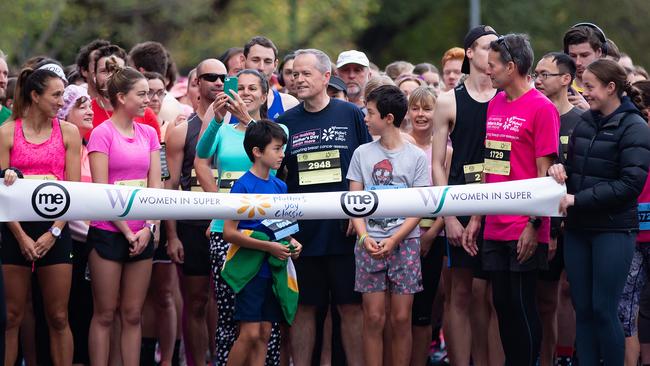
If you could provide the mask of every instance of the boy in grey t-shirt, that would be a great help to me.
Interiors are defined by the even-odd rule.
[[[387,344],[392,348],[393,365],[409,364],[411,349],[411,337],[403,336],[411,332],[411,310],[414,294],[422,290],[421,280],[418,218],[406,218],[356,218],[351,220],[359,237],[355,249],[356,272],[355,277],[355,290],[363,294],[364,323],[363,338],[364,353],[367,364],[382,364],[383,350],[377,348],[382,342],[385,319],[390,319],[394,335],[400,335]],[[363,190],[394,189],[429,186],[428,159],[422,150],[401,138],[399,127],[407,111],[407,99],[396,86],[383,86],[369,93],[365,121],[371,134],[381,137],[377,140],[360,146],[354,152],[347,175],[350,185],[350,191]],[[385,314],[386,291],[391,292],[391,314]]]

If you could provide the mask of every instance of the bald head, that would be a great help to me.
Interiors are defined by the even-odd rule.
[[[196,69],[199,76],[206,73],[210,73],[225,74],[226,72],[226,68],[224,64],[220,61],[213,58],[203,60],[199,63]]]
[[[217,93],[223,91],[224,79],[227,73],[225,65],[220,61],[216,59],[206,59],[199,63],[197,67],[197,83],[199,90],[200,100],[203,102],[212,103],[216,98]]]

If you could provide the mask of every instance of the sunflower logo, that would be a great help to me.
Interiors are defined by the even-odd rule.
[[[333,139],[334,139],[334,129],[332,128],[327,128],[329,129],[325,129],[323,133],[322,138],[325,141],[329,141]]]
[[[252,197],[250,196],[243,196],[241,199],[242,206],[237,210],[237,214],[241,214],[249,211],[247,215],[249,219],[253,218],[256,214],[256,210],[261,215],[266,215],[265,209],[269,209],[272,205],[268,202],[269,198],[262,195],[256,195]]]

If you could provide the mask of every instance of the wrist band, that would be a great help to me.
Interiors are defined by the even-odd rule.
[[[23,179],[24,177],[23,173],[18,169],[13,167],[9,167],[0,171],[0,178],[4,178],[7,170],[11,170],[15,172],[18,178]]]
[[[363,245],[363,244],[365,240],[368,236],[368,234],[366,233],[362,235],[361,235],[358,240],[357,243],[359,245]]]

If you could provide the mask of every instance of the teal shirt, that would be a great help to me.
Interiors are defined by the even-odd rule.
[[[8,108],[0,105],[0,125],[4,123],[11,115],[12,111]]]
[[[232,179],[237,179],[251,168],[253,164],[250,160],[245,151],[243,144],[245,132],[236,129],[235,125],[216,123],[213,119],[197,144],[197,155],[201,158],[205,159],[214,156],[214,164],[218,170],[219,174],[217,181],[217,186],[220,187],[220,191],[228,185],[226,181],[233,182],[228,180],[228,174]],[[211,231],[221,233],[223,232],[223,220],[212,220]],[[285,125],[279,124],[288,136],[288,130]],[[271,174],[275,175],[276,171],[271,171]]]

